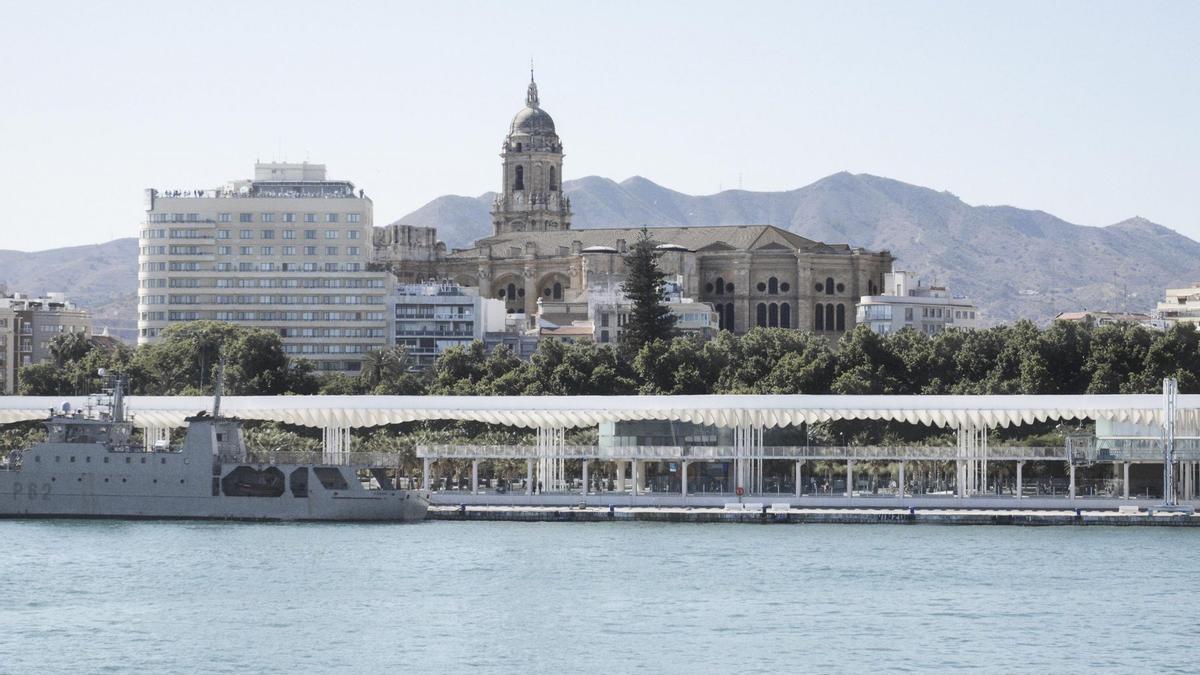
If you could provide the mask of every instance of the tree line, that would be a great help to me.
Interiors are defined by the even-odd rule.
[[[1200,333],[1186,323],[1159,332],[1130,323],[1096,327],[1059,321],[1044,329],[1028,321],[978,330],[950,330],[931,336],[906,329],[883,337],[861,325],[834,343],[806,331],[756,328],[741,337],[725,331],[708,342],[691,336],[650,340],[636,350],[589,342],[563,343],[544,340],[529,361],[521,361],[506,346],[487,352],[481,342],[446,350],[426,372],[417,372],[403,346],[367,352],[359,376],[318,373],[307,360],[289,358],[278,335],[267,330],[204,321],[170,326],[156,343],[135,348],[100,346],[80,334],[58,335],[51,343],[52,362],[21,367],[18,392],[24,395],[75,395],[95,392],[100,385],[96,372],[102,368],[128,375],[134,395],[211,395],[219,360],[225,358],[225,392],[231,395],[341,394],[420,395],[743,394],[1095,394],[1158,392],[1164,377],[1178,378],[1181,393],[1200,393]]]

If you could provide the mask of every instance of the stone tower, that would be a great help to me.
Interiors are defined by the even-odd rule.
[[[494,201],[492,215],[495,235],[513,232],[565,230],[570,228],[570,202],[561,192],[562,147],[551,116],[540,108],[537,86],[531,68],[531,79],[527,90],[526,105],[513,119],[502,147],[503,173],[501,194]]]

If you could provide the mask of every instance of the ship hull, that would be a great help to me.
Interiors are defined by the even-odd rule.
[[[318,487],[310,490],[308,496],[298,498],[286,494],[279,497],[200,496],[179,494],[113,494],[60,491],[56,482],[22,480],[21,472],[0,473],[0,518],[19,518],[26,517],[241,520],[262,521],[373,521],[410,522],[425,519],[429,499],[421,492],[407,490],[364,490],[362,494],[333,494]]]

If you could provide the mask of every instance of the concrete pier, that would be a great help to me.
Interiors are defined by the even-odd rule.
[[[1124,510],[940,509],[908,509],[888,508],[866,509],[774,508],[768,503],[753,503],[742,509],[662,507],[470,506],[431,506],[427,518],[431,520],[460,521],[579,522],[741,523],[754,524],[894,524],[1068,526],[1133,526],[1200,527],[1200,515],[1153,513],[1146,510]]]

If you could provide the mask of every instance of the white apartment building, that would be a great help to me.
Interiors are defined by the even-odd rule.
[[[913,286],[914,276],[904,271],[894,271],[884,275],[884,295],[861,296],[857,308],[857,322],[866,324],[876,333],[884,335],[908,328],[931,335],[950,328],[971,329],[978,327],[977,307],[966,298],[951,296],[944,286],[923,286],[919,280]]]
[[[1200,323],[1200,281],[1187,288],[1167,289],[1165,300],[1156,304],[1156,318],[1164,328],[1177,323]]]
[[[610,343],[619,344],[632,308],[632,303],[620,290],[624,275],[613,275],[607,279],[595,274],[590,281],[587,293],[587,309],[592,339],[599,343]],[[681,276],[665,281],[664,303],[677,318],[676,329],[682,334],[695,334],[706,340],[714,338],[719,328],[720,316],[711,304],[684,297]]]
[[[406,347],[418,367],[425,368],[433,364],[442,353],[455,346],[465,346],[476,340],[483,340],[486,332],[504,327],[506,313],[503,300],[480,298],[477,288],[467,288],[448,281],[429,281],[422,283],[397,285],[392,299],[394,327],[392,333],[394,344]]]
[[[277,331],[289,356],[310,359],[320,371],[358,372],[363,353],[388,345],[388,296],[393,278],[389,272],[369,270],[373,238],[373,208],[371,200],[349,181],[326,180],[325,165],[304,163],[256,163],[253,180],[236,180],[214,189],[146,190],[146,218],[139,236],[138,344],[153,343],[169,325],[193,320],[216,320]]]
[[[50,346],[53,338],[61,334],[79,332],[91,337],[92,325],[90,314],[66,299],[63,293],[50,293],[43,297],[31,297],[24,295],[0,296],[0,394],[14,394],[18,384],[18,374],[21,367],[47,361],[51,358]]]

